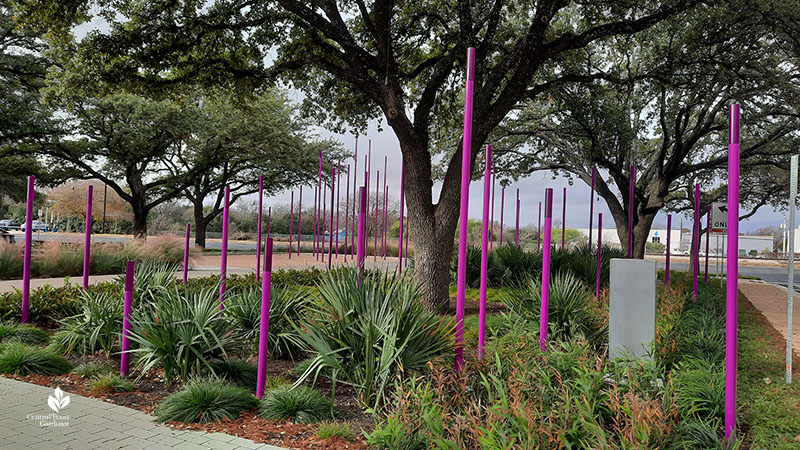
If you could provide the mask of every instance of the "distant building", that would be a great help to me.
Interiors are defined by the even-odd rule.
[[[757,254],[773,251],[773,236],[759,236],[739,235],[739,255],[749,255],[754,249]],[[691,249],[692,233],[691,229],[683,228],[678,228],[670,230],[670,249],[672,254],[688,253]],[[712,234],[709,243],[709,254],[723,253],[727,240],[725,234]],[[602,233],[602,240],[606,245],[621,246],[616,228],[603,228]],[[660,243],[666,246],[667,240],[667,229],[651,229],[646,242]],[[701,252],[705,252],[705,244],[706,236],[704,233],[700,238],[699,248]],[[585,239],[588,239],[589,231],[586,227],[577,229]],[[795,232],[796,247],[800,249],[800,227]],[[592,229],[592,242],[597,243],[597,229]]]

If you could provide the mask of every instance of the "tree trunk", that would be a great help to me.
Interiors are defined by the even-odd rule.
[[[450,272],[450,262],[454,248],[455,223],[450,226],[441,227],[429,226],[433,221],[433,217],[426,222],[420,221],[419,214],[412,214],[410,236],[414,243],[414,274],[415,282],[424,288],[426,302],[431,309],[443,312],[447,310],[449,302]]]
[[[148,211],[144,210],[138,207],[133,208],[134,213],[133,224],[133,233],[134,239],[139,240],[146,240],[148,230],[147,225],[147,221]]]
[[[206,247],[206,239],[207,227],[210,222],[203,215],[203,209],[202,198],[200,201],[193,204],[193,208],[195,223],[195,245],[204,248]]]

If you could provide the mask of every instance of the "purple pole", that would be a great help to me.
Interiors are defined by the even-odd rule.
[[[358,278],[359,284],[360,284],[364,269],[365,251],[364,246],[366,242],[365,230],[366,226],[366,201],[367,196],[366,187],[359,187],[359,203],[358,224],[357,247],[357,256]]]
[[[260,276],[261,252],[261,244],[262,222],[262,218],[263,188],[263,174],[259,178],[259,196],[257,218],[257,249],[256,270],[257,280],[260,280]]]
[[[405,178],[404,161],[401,164],[401,174],[400,197],[400,226],[399,230],[398,253],[398,276],[402,275],[403,251],[403,244],[404,222],[404,196]]]
[[[694,215],[693,238],[693,252],[692,256],[693,274],[693,301],[697,302],[698,290],[699,260],[699,228],[700,224],[699,213],[699,198],[700,194],[699,189],[699,184],[695,184],[695,208]]]
[[[494,171],[494,167],[492,164],[492,177],[491,184],[492,182],[491,199],[491,206],[490,229],[490,250],[493,249],[494,235],[494,214],[495,192],[495,183],[496,179]]]
[[[406,223],[405,247],[405,252],[404,267],[408,267],[409,247],[410,224],[410,214],[407,218]]]
[[[335,256],[338,260],[339,246],[339,228],[340,224],[339,220],[340,216],[339,214],[340,204],[340,195],[341,185],[340,181],[341,177],[341,162],[338,162],[336,170],[336,233],[335,252]]]
[[[487,280],[489,249],[488,239],[489,237],[489,220],[490,216],[489,203],[491,184],[491,153],[492,149],[491,145],[487,145],[486,154],[486,164],[484,174],[483,216],[482,225],[481,264],[480,298],[479,315],[479,330],[478,359],[482,360],[484,355],[485,335],[486,307],[487,295]]]
[[[268,214],[267,233],[267,238],[270,238],[271,236],[271,207],[269,207],[268,210]]]
[[[602,262],[602,212],[598,216],[598,228],[597,251],[597,260],[596,283],[596,298],[599,299],[600,295],[601,284]],[[591,229],[589,233],[591,236]]]
[[[302,210],[302,196],[303,188],[304,187],[300,186],[299,194],[298,215],[297,239],[297,256],[299,257],[300,253],[301,237]]]
[[[358,172],[357,168],[358,154],[358,140],[356,136],[355,150],[353,172],[353,194],[354,198],[352,214],[352,223],[351,228],[352,232],[351,243],[351,258],[355,257],[356,246],[355,237],[356,239],[357,221],[357,215],[356,210],[357,204],[356,200],[357,190],[357,180]]]
[[[728,166],[728,224],[726,294],[726,386],[724,427],[726,440],[730,438],[736,428],[737,368],[737,350],[738,298],[738,265],[739,191],[740,111],[738,103],[730,106],[730,124]]]
[[[188,257],[189,251],[190,229],[190,224],[188,223],[186,224],[185,241],[184,251],[183,266],[183,271],[182,283],[185,287],[187,283],[188,269]]]
[[[541,289],[540,337],[540,348],[543,352],[546,348],[548,325],[549,297],[550,269],[551,247],[552,221],[552,208],[553,192],[552,188],[547,188],[545,194],[545,228],[543,254]]]
[[[561,249],[564,250],[565,246],[565,236],[566,222],[565,224],[566,216],[566,208],[567,194],[567,190],[565,186],[563,189],[563,194],[562,217],[562,234]]]
[[[461,166],[460,210],[457,285],[455,352],[455,368],[457,373],[461,371],[463,360],[463,344],[465,304],[467,239],[469,193],[471,154],[472,124],[472,115],[475,65],[475,49],[471,46],[467,51],[467,65],[464,116],[463,139]]]
[[[500,228],[499,232],[500,234],[499,243],[501,246],[503,242],[504,226],[504,197],[505,187],[501,187],[501,199],[500,222]]]
[[[22,323],[28,323],[28,317],[30,293],[31,264],[32,242],[32,221],[34,197],[34,192],[35,176],[29,176],[28,179],[26,209],[26,217],[25,240],[24,254],[23,275],[23,293],[21,317]]]
[[[324,264],[325,260],[325,241],[324,236],[326,228],[327,208],[327,184],[324,184],[322,190],[322,215],[320,219],[320,246],[321,260]]]
[[[317,215],[318,205],[319,189],[317,185],[314,191],[314,204],[313,219],[314,221],[312,227],[312,253],[318,260],[317,247]]]
[[[292,190],[290,197],[290,221],[289,225],[288,248],[288,258],[290,261],[292,256],[293,250],[292,242],[293,230],[293,201],[294,193]]]
[[[710,230],[711,230],[710,225],[711,222],[710,217],[711,208],[709,205],[707,208],[707,224],[706,237],[705,260],[705,283],[709,282],[708,268],[709,262],[709,252]]]
[[[387,183],[388,157],[389,156],[385,156],[384,177],[384,203],[383,201],[384,206],[382,218],[383,223],[382,226],[382,255],[385,260],[386,254],[386,236],[387,214],[387,206],[388,208],[387,195],[388,190]]]
[[[322,206],[324,197],[324,188],[322,182],[322,151],[320,151],[318,174],[319,203],[317,208],[316,215],[317,216],[315,228],[316,228],[315,244],[316,248],[316,255],[318,261],[322,250],[320,245],[322,229],[321,224],[322,218],[325,216],[320,216]]]
[[[369,183],[371,171],[371,139],[368,139],[368,154],[366,155],[367,159],[365,162],[365,167],[366,171],[365,176],[365,187],[369,188]],[[367,196],[367,221],[366,225],[367,239],[369,236],[369,200],[369,196]],[[365,244],[367,247],[366,249],[368,253],[368,239]]]
[[[346,191],[345,221],[345,235],[344,240],[345,246],[343,254],[345,264],[347,262],[348,246],[348,240],[350,235],[349,220],[349,203],[350,181],[350,166],[348,163],[347,168]]]
[[[632,259],[633,243],[633,221],[634,199],[635,173],[635,167],[633,164],[630,171],[629,192],[629,204],[628,227],[628,242],[627,257]]]
[[[121,355],[120,376],[125,377],[129,376],[130,356],[129,350],[130,344],[129,336],[131,327],[130,322],[130,318],[132,311],[132,307],[134,284],[134,261],[126,261],[126,268],[124,290],[123,325],[121,348]]]
[[[373,248],[374,261],[377,261],[378,246],[377,248],[379,230],[378,225],[379,203],[379,192],[380,172],[378,169],[376,180],[376,200],[375,205],[374,234],[374,250]]]
[[[519,246],[519,225],[520,205],[519,194],[519,190],[517,187],[516,192],[516,215],[515,238],[515,245]]]
[[[671,240],[671,214],[667,214],[667,240],[666,251],[665,274],[665,285],[669,285],[670,273],[670,262],[671,248],[670,244]]]
[[[331,270],[333,247],[333,242],[334,222],[333,218],[334,212],[334,197],[336,177],[336,168],[332,166],[331,190],[330,194],[331,206],[329,222],[329,237],[328,260],[328,269]]]
[[[591,232],[593,224],[593,213],[594,193],[595,183],[596,169],[594,166],[592,169],[592,175],[590,197],[590,207],[589,230],[589,239],[588,241],[590,249],[592,244],[592,239]]]
[[[222,234],[220,275],[219,302],[219,309],[221,312],[224,308],[224,298],[226,290],[227,253],[228,247],[229,210],[230,188],[226,185],[225,190],[224,206],[223,215],[223,229]]]
[[[257,398],[261,399],[265,390],[266,378],[266,366],[268,354],[268,342],[269,320],[271,293],[271,278],[272,264],[273,242],[272,238],[266,239],[265,260],[265,269],[262,283],[261,306],[259,337],[259,345],[257,375]]]
[[[537,250],[541,250],[541,215],[542,211],[541,210],[542,204],[540,200],[538,207],[539,205],[538,212],[538,227],[537,246]]]
[[[88,189],[87,204],[86,209],[85,232],[84,257],[83,266],[83,290],[87,290],[89,281],[90,259],[91,234],[92,230],[92,210],[93,190],[93,186],[89,184]]]

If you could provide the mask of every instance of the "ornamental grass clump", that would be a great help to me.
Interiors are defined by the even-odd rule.
[[[64,358],[56,353],[50,350],[32,346],[19,342],[10,341],[0,345],[0,373],[6,374],[21,375],[37,374],[46,375],[60,375],[68,372],[72,369],[72,365]]]
[[[313,423],[333,418],[333,406],[332,402],[313,389],[306,386],[281,386],[265,392],[259,408],[259,415],[266,419],[275,421],[284,420],[289,420],[295,423]]]
[[[253,390],[256,388],[258,371],[257,366],[246,361],[238,359],[223,359],[211,363],[211,369],[209,372],[237,386]]]
[[[92,362],[86,362],[80,364],[70,372],[74,374],[86,378],[93,378],[100,375],[105,375],[114,373],[119,368],[115,368],[107,364]]]
[[[50,338],[49,334],[45,331],[31,324],[23,324],[8,322],[0,322],[0,343],[8,341],[17,341],[32,345],[43,345],[48,343]]]
[[[118,374],[110,373],[96,375],[90,382],[90,388],[94,391],[98,393],[128,392],[136,389],[136,384],[130,380],[121,378]]]
[[[220,379],[212,377],[210,378],[197,378],[190,381],[179,391],[165,398],[154,412],[157,421],[162,422],[171,421],[193,423],[199,423],[218,422],[224,419],[237,419],[242,412],[258,407],[259,401],[244,388],[234,386]]]
[[[454,320],[431,313],[421,301],[418,287],[404,279],[398,279],[388,274],[366,273],[359,283],[357,272],[351,268],[329,272],[318,287],[320,298],[310,307],[306,319],[296,327],[300,342],[313,358],[301,379],[328,373],[334,380],[342,380],[356,387],[362,403],[375,407],[383,402],[386,391],[398,376],[408,376],[426,368],[427,364],[439,356],[452,355],[454,344]]]

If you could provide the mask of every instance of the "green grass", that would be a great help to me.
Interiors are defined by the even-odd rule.
[[[258,370],[256,366],[243,360],[233,359],[224,359],[211,363],[211,368],[216,376],[220,377],[228,381],[237,386],[252,390],[256,390]]]
[[[111,373],[96,375],[89,384],[92,390],[99,393],[128,392],[136,389],[136,384],[129,380],[121,378],[119,375]]]
[[[347,423],[331,422],[325,422],[318,425],[316,432],[318,438],[322,440],[336,437],[340,437],[350,442],[352,442],[355,438],[355,433]]]
[[[0,342],[9,341],[13,340],[33,345],[43,345],[49,343],[49,336],[47,332],[30,324],[23,324],[7,322],[0,322]]]
[[[161,402],[155,412],[156,420],[160,422],[171,421],[198,423],[217,422],[223,419],[236,419],[242,411],[251,409],[258,405],[258,400],[245,389],[234,386],[218,378],[197,378],[188,382],[183,389],[169,396]]]
[[[66,359],[52,351],[35,347],[19,342],[13,341],[0,345],[0,373],[20,375],[36,374],[49,375],[59,375],[70,371],[73,367]]]
[[[757,320],[755,314],[747,302],[739,301],[739,356],[738,403],[741,410],[739,420],[749,428],[745,442],[753,449],[768,448],[774,450],[784,450],[800,448],[800,403],[800,374],[795,370],[792,384],[788,385],[784,382],[785,366],[785,347],[783,342],[765,333],[762,325]]]
[[[275,421],[288,419],[296,423],[312,423],[331,418],[333,406],[331,402],[313,389],[303,386],[294,387],[288,386],[282,386],[265,392],[259,410],[259,415],[266,419]]]
[[[114,373],[116,369],[110,365],[92,362],[85,362],[87,363],[82,363],[73,369],[71,373],[78,375],[85,378],[92,378],[101,375],[109,374]]]

